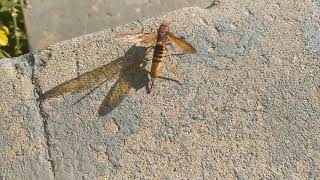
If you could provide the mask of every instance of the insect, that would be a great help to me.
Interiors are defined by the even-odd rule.
[[[164,57],[168,56],[170,57],[167,49],[167,45],[170,40],[176,44],[182,49],[184,53],[196,53],[195,48],[190,44],[184,40],[173,35],[169,30],[169,26],[165,24],[161,24],[157,32],[145,33],[127,34],[122,36],[121,39],[128,41],[134,42],[141,45],[141,47],[137,46],[133,46],[127,50],[124,56],[112,61],[107,64],[62,83],[46,91],[40,98],[42,100],[59,96],[68,93],[78,93],[86,90],[90,90],[84,96],[75,103],[77,103],[96,89],[105,82],[114,78],[119,73],[119,77],[103,101],[99,108],[99,115],[106,115],[121,103],[125,97],[129,95],[130,89],[134,88],[137,90],[145,86],[149,80],[147,74],[149,73],[151,77],[151,88],[147,91],[150,92],[156,78],[173,79],[160,77],[160,68]],[[145,58],[150,49],[154,49],[154,52],[152,60],[152,67],[150,71],[145,70],[146,63]]]
[[[127,34],[123,35],[120,39],[127,41],[136,43],[142,46],[149,48],[154,48],[154,53],[153,55],[151,69],[149,73],[151,77],[151,85],[149,89],[149,93],[150,93],[152,88],[154,85],[154,80],[157,78],[171,79],[169,78],[165,78],[160,76],[160,73],[161,65],[165,57],[168,56],[171,62],[171,60],[170,55],[167,48],[167,44],[171,41],[172,42],[178,46],[183,50],[183,53],[189,53],[194,54],[196,53],[196,49],[189,43],[183,39],[181,38],[176,37],[171,31],[170,33],[170,28],[168,24],[164,23],[162,23],[159,28],[157,32],[143,33]]]

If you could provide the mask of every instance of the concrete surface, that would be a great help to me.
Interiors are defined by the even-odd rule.
[[[318,1],[271,0],[265,1],[238,0],[229,1],[225,0],[209,9],[188,8],[168,13],[164,16],[127,24],[52,45],[45,49],[13,59],[1,61],[1,88],[0,161],[0,179],[213,179],[320,179],[320,85],[319,16],[320,6]],[[152,93],[146,94],[147,72],[150,68],[150,61],[144,69],[142,65],[145,49],[132,46],[128,43],[114,41],[115,37],[128,32],[155,31],[161,21],[170,21],[173,32],[191,42],[199,52],[195,55],[173,56],[181,76],[182,85],[169,81],[158,79]],[[174,77],[170,64],[166,61],[161,71],[163,76]],[[43,93],[48,94],[62,95],[45,100],[41,100]],[[62,94],[71,90],[75,87],[84,91]],[[103,75],[108,80],[96,89],[96,84],[103,82]],[[60,83],[70,84],[61,89]],[[98,77],[93,81],[88,79],[93,76]],[[89,82],[77,86],[77,82]],[[120,73],[115,75],[117,68]],[[70,80],[80,76],[77,80]],[[89,94],[90,89],[95,89]]]
[[[189,0],[109,0],[34,0],[29,0],[29,8],[25,9],[24,13],[26,21],[26,25],[29,38],[29,42],[31,49],[35,49],[44,48],[51,44],[64,40],[112,27],[144,18],[156,16],[166,12],[185,7],[197,6],[203,8],[210,6],[212,4],[216,4],[217,0],[197,0],[195,1]]]

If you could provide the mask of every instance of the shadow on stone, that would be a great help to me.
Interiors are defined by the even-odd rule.
[[[100,116],[106,115],[119,105],[129,94],[131,88],[134,88],[136,90],[140,89],[144,86],[148,90],[148,72],[145,68],[146,63],[145,58],[147,49],[143,47],[132,46],[126,53],[124,56],[117,59],[107,64],[93,70],[85,73],[75,78],[65,82],[47,91],[43,94],[41,98],[42,100],[51,98],[59,96],[68,93],[76,94],[85,90],[91,90],[75,103],[80,101],[92,92],[99,87],[105,82],[112,79],[119,74],[119,76],[100,106],[98,112]]]

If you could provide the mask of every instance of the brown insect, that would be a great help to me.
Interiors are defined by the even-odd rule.
[[[160,70],[161,64],[165,56],[170,57],[168,52],[167,45],[170,40],[181,48],[184,53],[196,53],[195,48],[190,44],[184,40],[173,35],[169,30],[169,26],[165,24],[161,24],[157,32],[145,33],[127,34],[122,36],[119,39],[140,44],[142,47],[133,46],[126,52],[124,56],[112,61],[107,64],[90,71],[56,86],[50,89],[43,94],[39,99],[47,99],[59,96],[68,93],[78,93],[87,90],[91,90],[75,103],[77,103],[96,89],[105,82],[114,78],[119,73],[119,77],[112,87],[99,108],[99,115],[106,115],[121,103],[125,97],[129,95],[130,89],[133,88],[137,90],[143,87],[148,81],[147,73],[149,73],[151,77],[151,86],[148,91],[149,94],[156,78],[162,78],[172,80],[174,79],[160,77]],[[155,49],[153,54],[151,71],[149,72],[144,68],[146,64],[145,57],[151,49]]]
[[[170,56],[167,47],[167,45],[170,41],[177,45],[182,49],[183,53],[189,53],[193,54],[196,53],[196,49],[189,43],[186,41],[182,39],[177,37],[170,32],[170,28],[168,24],[162,23],[159,28],[157,32],[145,33],[127,34],[123,35],[120,39],[123,40],[136,43],[142,46],[149,48],[154,48],[154,52],[152,60],[152,64],[150,72],[151,80],[151,85],[149,89],[149,93],[154,85],[154,80],[157,78],[171,79],[169,78],[165,78],[160,76],[160,73],[161,65],[164,59],[164,57],[168,56],[171,61]]]

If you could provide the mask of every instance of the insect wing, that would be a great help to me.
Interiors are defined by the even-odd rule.
[[[189,43],[186,41],[182,39],[177,37],[170,32],[167,32],[167,34],[171,41],[180,47],[183,51],[183,52],[188,53],[195,54],[197,52],[195,48]]]
[[[155,46],[156,44],[157,38],[157,34],[155,32],[152,32],[148,33],[137,33],[125,34],[115,39],[118,40],[127,42],[131,42],[134,43],[138,46],[148,47]]]
[[[91,88],[94,85],[102,83],[102,82],[113,78],[120,71],[121,67],[121,61],[116,61],[118,62],[112,62],[108,64],[95,69],[89,72],[83,74],[78,77],[65,82],[49,90],[43,94],[43,99],[47,99],[61,95],[62,95],[69,92],[73,93],[77,93]]]

